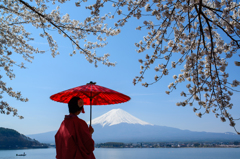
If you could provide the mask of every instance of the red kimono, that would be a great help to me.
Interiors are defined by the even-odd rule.
[[[95,159],[95,157],[93,153],[94,149],[94,142],[89,132],[88,126],[86,122],[84,120],[80,119],[75,115],[66,115],[64,120],[61,125],[56,135],[55,134],[56,152],[56,158],[59,159]]]

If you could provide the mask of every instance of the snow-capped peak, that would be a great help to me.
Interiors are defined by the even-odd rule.
[[[100,124],[104,127],[106,125],[110,126],[122,123],[134,124],[149,125],[153,125],[149,123],[148,123],[137,118],[133,116],[127,112],[121,109],[113,109],[99,117],[96,118],[92,120],[92,125],[99,124]],[[89,125],[89,122],[88,123]]]

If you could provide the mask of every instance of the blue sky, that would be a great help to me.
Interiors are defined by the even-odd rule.
[[[105,48],[97,50],[99,54],[110,53],[110,61],[118,63],[115,67],[109,67],[99,64],[99,68],[95,68],[93,64],[89,64],[81,54],[77,54],[72,57],[68,56],[73,50],[70,42],[65,38],[54,33],[54,36],[59,45],[59,49],[60,55],[53,59],[49,50],[45,54],[36,54],[33,63],[26,63],[27,69],[21,69],[14,67],[16,78],[11,81],[4,77],[4,81],[16,91],[21,91],[24,97],[28,97],[30,102],[24,103],[9,97],[5,94],[3,99],[8,101],[10,105],[18,109],[19,115],[23,115],[25,119],[21,120],[11,115],[0,115],[1,122],[0,126],[14,129],[24,134],[33,134],[57,130],[68,111],[67,104],[58,103],[50,100],[50,96],[61,91],[85,84],[91,81],[97,82],[97,84],[117,91],[126,94],[132,98],[129,102],[121,104],[105,106],[93,106],[93,119],[115,108],[121,108],[136,117],[152,124],[196,131],[221,132],[234,132],[234,128],[230,127],[228,122],[222,123],[219,118],[215,118],[214,113],[206,114],[201,118],[197,117],[193,111],[193,107],[188,106],[184,107],[178,107],[174,104],[179,101],[183,101],[184,98],[180,96],[180,92],[185,88],[185,83],[181,84],[179,88],[170,95],[165,94],[168,84],[173,81],[172,75],[180,73],[180,68],[175,70],[159,82],[146,88],[138,84],[135,87],[132,83],[133,78],[139,75],[140,67],[138,60],[146,55],[136,54],[134,43],[141,40],[145,33],[135,30],[137,19],[127,23],[126,27],[122,28],[121,34],[117,36],[108,38],[108,44]],[[33,33],[35,40],[32,45],[43,49],[48,50],[48,46],[46,41],[37,37],[38,32],[29,27],[29,31]],[[239,78],[239,74],[240,68],[233,65],[234,60],[230,60],[228,69],[231,79]],[[239,117],[240,108],[237,106],[240,102],[239,93],[235,93],[232,97],[234,105],[232,112],[233,115]],[[85,106],[86,113],[78,116],[86,121],[89,121],[89,107]],[[146,74],[146,79],[153,79],[155,74],[153,70]],[[70,5],[62,10],[70,14],[74,11]],[[85,12],[81,12],[81,17],[77,14],[73,14],[73,18],[82,18]],[[13,55],[16,61],[21,62],[21,58]],[[237,55],[234,56],[239,59]],[[240,129],[240,126],[236,126]]]

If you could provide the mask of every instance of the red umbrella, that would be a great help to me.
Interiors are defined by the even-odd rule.
[[[130,97],[118,92],[102,86],[96,85],[96,82],[92,82],[91,80],[91,82],[84,85],[69,89],[58,93],[51,96],[50,99],[51,99],[58,102],[67,103],[69,102],[71,98],[76,96],[79,97],[84,100],[84,105],[90,105],[90,124],[91,126],[92,110],[92,105],[105,105],[116,104],[126,102],[130,100]]]

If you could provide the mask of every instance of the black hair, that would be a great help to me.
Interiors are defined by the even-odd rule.
[[[78,104],[78,100],[82,98],[76,97],[72,97],[70,101],[68,103],[69,113],[76,113],[77,111],[81,111],[83,107],[79,107]]]

